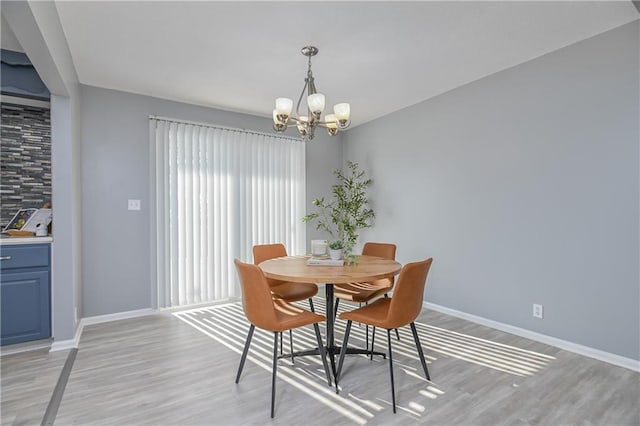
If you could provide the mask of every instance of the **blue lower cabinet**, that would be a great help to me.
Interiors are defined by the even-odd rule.
[[[1,271],[0,280],[0,307],[1,315],[0,330],[0,345],[7,345],[48,338],[51,334],[50,271],[48,261],[49,257],[49,245],[47,244],[47,262],[44,266],[41,260],[31,262],[27,259],[38,259],[42,256],[34,256],[34,253],[41,254],[44,245],[1,247],[2,260],[0,264]],[[30,246],[34,250],[29,250]]]

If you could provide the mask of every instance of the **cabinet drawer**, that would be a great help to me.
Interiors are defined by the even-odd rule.
[[[50,248],[49,244],[36,244],[33,245],[0,246],[0,269],[4,270],[16,268],[39,267],[49,267],[49,254]]]

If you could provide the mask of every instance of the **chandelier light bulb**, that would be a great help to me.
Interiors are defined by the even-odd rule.
[[[293,100],[289,98],[280,97],[282,98],[277,98],[275,104],[276,110],[278,115],[283,115],[290,116],[290,115],[292,111],[293,104]]]
[[[334,106],[334,111],[335,115],[338,120],[348,120],[350,115],[350,104],[348,103],[339,103],[335,105]]]
[[[334,114],[327,114],[325,117],[325,121],[328,134],[332,136],[336,135],[338,131],[338,123],[336,118]]]
[[[282,120],[282,116],[278,114],[277,110],[275,108],[273,111],[273,120],[274,124],[279,124],[284,125],[287,123],[283,121]]]
[[[306,136],[307,132],[308,120],[308,118],[302,116],[298,118],[297,128],[302,136]]]
[[[307,100],[310,111],[315,115],[319,115],[323,112],[325,105],[325,96],[319,93],[315,93],[308,96]]]
[[[338,126],[337,120],[335,115],[333,114],[329,114],[325,116],[325,120],[327,128],[337,128]]]
[[[273,120],[274,124],[273,125],[273,129],[277,132],[281,133],[285,131],[287,127],[286,123],[282,122],[279,118],[276,110],[274,108],[273,113]]]
[[[308,133],[308,118],[306,117],[299,117],[298,120],[297,127],[299,132],[302,137],[306,137]]]

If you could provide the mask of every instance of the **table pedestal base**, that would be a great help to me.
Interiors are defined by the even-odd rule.
[[[279,359],[288,358],[294,359],[295,357],[306,356],[317,356],[321,354],[318,348],[282,354],[278,356]],[[340,355],[341,347],[335,347],[333,348],[325,347],[325,351],[329,357],[334,378],[335,379],[337,372],[335,361],[335,357]],[[359,354],[370,356],[376,355],[381,356],[386,360],[386,353],[375,351],[371,351],[364,349],[348,347],[346,351],[346,355]]]
[[[334,335],[334,328],[335,324],[334,317],[334,297],[333,284],[325,283],[326,313],[327,322],[326,333],[326,339],[327,345],[325,349],[330,361],[334,377],[335,378],[337,371],[335,363],[335,357],[340,355],[341,347],[335,346]],[[281,355],[277,358],[289,358],[293,359],[298,356],[305,356],[320,355],[319,348],[316,348],[308,350],[300,351]],[[381,356],[386,359],[386,353],[375,351],[370,351],[366,349],[347,347],[346,354],[362,354],[371,356],[376,355]]]
[[[278,356],[279,359],[283,358],[287,358],[305,356],[320,355],[319,349],[317,348],[307,350],[294,352],[293,354],[289,353],[285,353]],[[347,355],[354,354],[373,355],[377,355],[381,356],[386,359],[386,353],[381,352],[377,351],[371,351],[364,349],[354,348],[348,347],[346,353]],[[341,347],[335,347],[332,351],[329,347],[325,347],[325,351],[333,356],[340,356]]]

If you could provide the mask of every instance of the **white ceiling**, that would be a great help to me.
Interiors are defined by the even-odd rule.
[[[285,96],[297,100],[306,75],[306,58],[299,53],[302,46],[312,43],[321,50],[312,61],[318,90],[327,96],[327,106],[346,101],[352,104],[352,121],[357,125],[414,104],[480,78],[638,19],[640,15],[631,2],[222,2],[160,2],[56,1],[59,15],[81,83],[269,117],[276,97]]]

